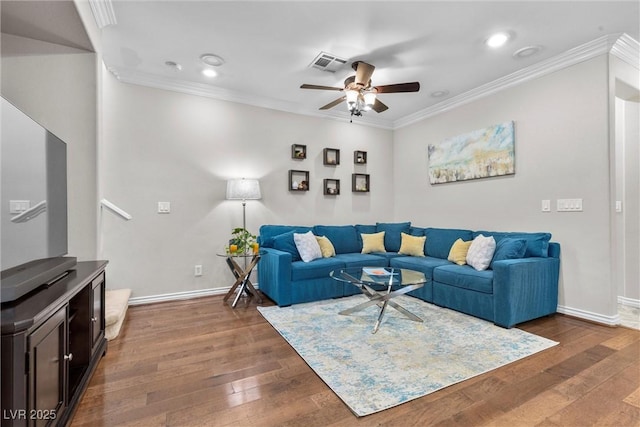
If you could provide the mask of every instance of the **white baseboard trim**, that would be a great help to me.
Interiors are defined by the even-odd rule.
[[[640,308],[640,300],[636,299],[626,298],[627,297],[618,296],[618,300],[617,298],[618,304],[619,304],[632,307],[635,308]]]
[[[172,301],[183,300],[216,295],[224,295],[229,291],[230,287],[223,288],[214,288],[199,290],[181,292],[148,296],[136,297],[129,298],[129,304],[130,306]]]
[[[620,316],[616,314],[612,316],[607,316],[600,314],[587,311],[564,306],[558,306],[557,312],[571,316],[610,326],[615,326],[620,325]]]

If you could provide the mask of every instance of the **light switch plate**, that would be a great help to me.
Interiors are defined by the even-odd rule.
[[[12,214],[19,214],[23,212],[24,212],[30,208],[30,201],[28,200],[10,200],[10,209],[9,213]]]
[[[557,199],[557,212],[579,212],[583,211],[582,199]]]
[[[541,207],[542,212],[550,212],[551,210],[551,201],[549,200],[542,200]]]

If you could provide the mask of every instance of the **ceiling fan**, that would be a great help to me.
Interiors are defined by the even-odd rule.
[[[352,64],[352,68],[356,71],[356,74],[345,79],[344,84],[344,88],[306,84],[299,86],[304,89],[312,89],[341,91],[345,92],[345,95],[318,109],[323,110],[327,110],[336,106],[346,100],[348,108],[352,116],[361,116],[362,112],[372,110],[380,113],[388,109],[388,106],[383,103],[377,98],[377,94],[384,93],[418,92],[420,88],[420,82],[414,82],[375,86],[371,86],[371,77],[375,68],[373,65],[361,61],[357,61]]]

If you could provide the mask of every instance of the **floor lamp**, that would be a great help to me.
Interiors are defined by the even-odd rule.
[[[244,178],[240,179],[227,180],[226,199],[229,200],[242,200],[243,212],[243,229],[246,230],[246,200],[256,200],[261,199],[261,194],[259,181],[256,179],[247,179]],[[246,256],[244,261],[246,269]]]

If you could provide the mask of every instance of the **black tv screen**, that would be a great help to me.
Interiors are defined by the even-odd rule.
[[[32,119],[2,97],[0,150],[1,182],[1,197],[0,269],[2,273],[2,303],[11,297],[19,297],[19,292],[14,287],[23,284],[24,280],[45,280],[40,277],[42,270],[48,270],[53,261],[65,255],[68,251],[67,230],[67,148],[64,142]],[[40,267],[33,270],[34,263]]]

